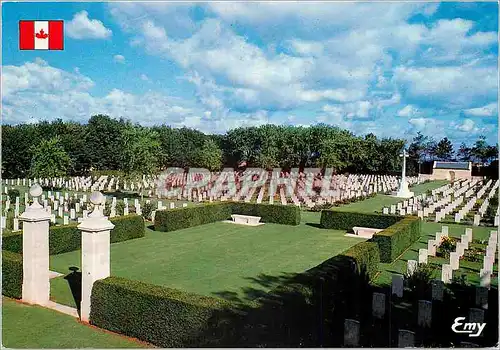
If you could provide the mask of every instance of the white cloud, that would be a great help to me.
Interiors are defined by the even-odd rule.
[[[144,81],[150,81],[149,77],[145,74],[141,74],[140,79]]]
[[[338,117],[342,116],[348,119],[352,119],[361,118],[361,119],[369,117],[369,113],[372,107],[371,102],[367,101],[360,101],[356,102],[342,104],[332,105],[327,105],[323,106],[322,110],[327,113],[334,116]]]
[[[66,33],[70,38],[77,39],[103,39],[108,38],[112,35],[112,31],[104,26],[104,25],[101,21],[94,19],[89,19],[87,11],[82,11],[75,14],[72,20],[66,24]]]
[[[424,128],[429,124],[434,122],[434,120],[427,118],[410,118],[408,122],[415,127],[419,129],[423,129]]]
[[[464,132],[472,132],[477,131],[477,129],[473,120],[469,119],[464,119],[460,124],[456,125],[456,129],[457,129]]]
[[[476,108],[467,109],[463,112],[467,115],[477,117],[491,117],[497,115],[498,111],[498,104],[496,103],[492,103],[490,104]]]
[[[118,63],[123,63],[121,64],[125,63],[125,57],[123,55],[117,54],[118,55],[114,55],[113,60],[114,58],[114,61]]]
[[[489,67],[468,67],[456,66],[452,67],[448,66],[444,67],[408,67],[400,66],[395,68],[394,77],[394,81],[406,87],[409,96],[427,99],[431,97],[434,103],[439,101],[450,106],[460,107],[469,106],[471,101],[475,101],[494,98],[498,92],[497,70]]]
[[[191,101],[187,101],[158,92],[150,92],[143,94],[134,94],[115,88],[102,97],[98,97],[91,94],[90,90],[94,83],[88,78],[79,74],[71,73],[51,66],[40,58],[32,62],[28,62],[20,66],[3,66],[2,85],[7,88],[2,96],[3,110],[3,121],[8,124],[27,123],[35,123],[41,120],[53,120],[58,118],[82,122],[96,114],[106,114],[115,118],[123,117],[132,121],[147,125],[167,124],[176,127],[192,127],[207,133],[218,132],[223,132],[231,128],[242,126],[256,126],[265,124],[269,121],[267,111],[261,110],[251,113],[238,113],[225,109],[215,114],[202,109]],[[35,115],[36,119],[31,118]]]
[[[409,117],[415,115],[417,112],[417,108],[411,105],[408,105],[398,111],[397,116],[404,117]]]
[[[290,47],[293,52],[299,55],[321,55],[323,52],[323,47],[322,43],[313,41],[308,41],[297,39],[293,39],[289,41],[289,43]]]
[[[10,65],[2,67],[2,82],[3,92],[2,97],[10,99],[14,93],[24,91],[28,92],[35,91],[42,91],[47,94],[56,93],[61,90],[67,90],[80,91],[89,89],[95,84],[91,79],[78,73],[74,74],[49,66],[46,61],[36,57],[35,62],[28,62],[20,66],[14,66]]]

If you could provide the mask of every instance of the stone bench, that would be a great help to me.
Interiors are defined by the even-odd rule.
[[[244,224],[254,226],[259,225],[261,217],[251,216],[248,215],[232,214],[231,217],[234,223],[239,224]]]
[[[374,234],[379,232],[383,230],[381,229],[370,228],[364,227],[353,227],[354,235],[359,237],[371,239]]]

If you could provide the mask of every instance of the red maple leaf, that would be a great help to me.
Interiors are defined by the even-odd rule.
[[[35,34],[36,38],[42,39],[46,39],[48,36],[48,34],[43,32],[45,31],[42,29],[40,29],[40,32]]]

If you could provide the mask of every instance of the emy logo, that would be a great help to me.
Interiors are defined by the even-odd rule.
[[[479,337],[484,329],[487,323],[462,322],[467,318],[463,317],[457,317],[454,322],[454,323],[451,327],[452,330],[456,333],[462,333],[469,334],[469,337]]]

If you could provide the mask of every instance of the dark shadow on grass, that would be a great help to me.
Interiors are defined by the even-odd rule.
[[[310,226],[316,228],[323,229],[323,226],[319,223],[305,223],[305,225]]]
[[[80,269],[77,267],[71,267],[68,269],[72,272],[65,276],[64,279],[67,280],[78,312],[79,315],[80,313],[81,296],[82,282],[82,273],[78,271]]]

